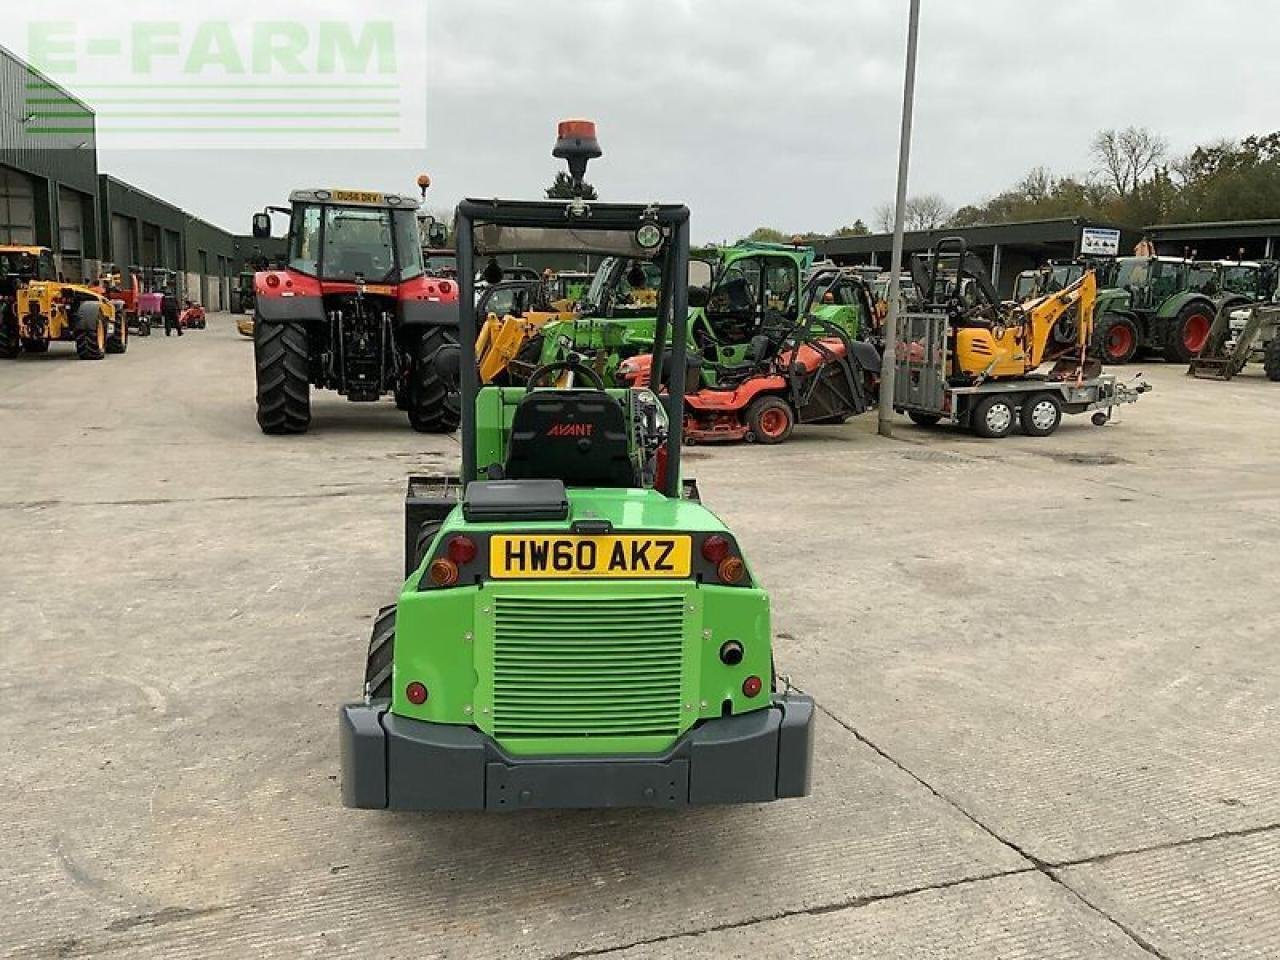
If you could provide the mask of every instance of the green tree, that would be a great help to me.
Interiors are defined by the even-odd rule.
[[[841,237],[864,236],[870,235],[871,232],[862,219],[856,219],[853,224],[839,227],[830,235],[833,237]]]
[[[785,234],[781,231],[770,227],[761,226],[756,228],[744,238],[746,241],[777,243],[789,243],[793,235],[789,234]]]
[[[547,199],[560,200],[574,199],[573,181],[569,174],[563,171],[558,171],[552,184],[545,191]],[[598,194],[592,185],[585,181],[583,183],[582,198],[588,200],[598,200]]]

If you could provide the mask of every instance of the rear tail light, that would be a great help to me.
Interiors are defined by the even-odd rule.
[[[477,546],[473,540],[465,536],[454,536],[448,542],[446,553],[449,560],[460,567],[473,561],[477,554]]]
[[[446,281],[441,281],[439,285],[439,291],[443,294],[448,294],[452,292],[452,286],[450,282]]]
[[[265,282],[268,287],[275,288],[279,287],[281,282],[279,277],[275,274],[270,274],[265,278]]]
[[[719,562],[717,566],[717,574],[722,583],[733,584],[741,582],[745,576],[746,572],[745,564],[741,558],[736,556],[728,556]]]
[[[749,698],[753,698],[759,695],[764,687],[761,678],[755,675],[751,675],[743,682],[742,689],[744,695]]]
[[[709,563],[719,564],[729,555],[730,545],[728,539],[719,535],[712,535],[705,538],[702,544],[702,555]]]
[[[426,702],[429,696],[429,692],[425,685],[417,681],[413,681],[408,684],[406,688],[406,697],[412,705],[421,705]]]
[[[441,587],[448,587],[457,583],[459,575],[458,565],[451,560],[443,557],[433,561],[429,567],[428,572],[429,578],[434,585]]]

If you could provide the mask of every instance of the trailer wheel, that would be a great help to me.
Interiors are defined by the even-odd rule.
[[[910,420],[917,425],[924,427],[935,427],[942,419],[940,415],[916,410],[911,410],[906,413]]]
[[[1049,436],[1057,430],[1062,420],[1063,412],[1061,400],[1055,393],[1043,392],[1030,395],[1023,400],[1020,411],[1020,421],[1023,433],[1028,436],[1037,437]]]
[[[310,421],[310,386],[308,374],[309,350],[306,327],[297,323],[265,323],[257,322],[254,339],[257,388],[257,419],[262,432],[269,435],[302,434],[308,429]]]
[[[1107,313],[1103,315],[1097,326],[1093,341],[1094,351],[1102,362],[1109,365],[1120,365],[1129,363],[1136,354],[1139,342],[1138,331],[1132,320],[1120,314]]]
[[[77,330],[75,334],[75,347],[78,360],[100,360],[104,359],[107,341],[105,320],[99,315],[92,329],[86,330]]]
[[[766,396],[755,399],[748,407],[745,418],[748,429],[756,442],[769,445],[782,443],[789,438],[794,428],[794,415],[789,405],[777,396]]]
[[[0,315],[0,359],[14,359],[18,357],[20,350],[20,343],[19,326],[17,318],[7,309],[0,307],[4,311]]]
[[[1264,370],[1268,379],[1273,382],[1280,382],[1280,330],[1278,330],[1272,340],[1267,343],[1264,353]]]
[[[371,699],[390,699],[392,695],[391,687],[394,656],[396,605],[390,605],[380,609],[373,625],[366,663],[365,680],[366,695]]]
[[[977,436],[990,439],[999,439],[1009,435],[1016,421],[1016,397],[1004,394],[996,394],[981,399],[974,407],[971,416],[972,429]]]
[[[1204,347],[1208,340],[1213,321],[1212,315],[1207,313],[1204,304],[1193,302],[1183,307],[1169,327],[1165,350],[1165,358],[1170,362],[1189,363]]]
[[[456,338],[451,338],[444,327],[431,327],[424,330],[418,342],[412,366],[407,409],[410,424],[417,432],[441,434],[455,432],[460,421],[460,400],[456,391],[451,391],[436,367],[436,357],[440,350],[456,342]]]

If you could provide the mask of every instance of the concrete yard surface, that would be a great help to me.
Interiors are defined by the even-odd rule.
[[[840,427],[799,428],[788,445],[690,448],[685,468],[738,537],[771,595],[779,670],[821,705],[813,797],[743,808],[428,816],[347,811],[338,802],[336,707],[359,697],[371,615],[399,589],[405,476],[456,469],[457,438],[416,435],[390,401],[362,406],[317,393],[309,435],[265,438],[254,423],[252,345],[220,314],[207,331],[133,341],[127,354],[88,364],[57,344],[47,356],[0,362],[0,695],[1,751],[9,788],[0,794],[0,955],[27,958],[381,957],[394,958],[990,958],[1233,960],[1280,957],[1280,651],[1275,615],[1280,596],[1280,388],[1252,369],[1232,383],[1198,381],[1159,361],[1137,366],[1157,388],[1104,429],[1071,417],[1055,437],[982,441],[953,429],[901,426],[894,441],[875,436],[874,414]]]

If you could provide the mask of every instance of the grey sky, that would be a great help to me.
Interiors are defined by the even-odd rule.
[[[418,171],[434,179],[433,206],[447,207],[464,195],[530,196],[540,192],[558,167],[549,154],[558,117],[596,118],[606,155],[589,174],[605,199],[684,201],[692,207],[697,240],[733,239],[761,224],[788,230],[827,230],[864,217],[893,194],[907,2],[891,0],[430,0],[428,46],[428,143],[423,151],[381,151],[353,142],[349,151],[244,152],[142,151],[103,152],[102,168],[231,229],[246,231],[251,211],[284,199],[290,187],[315,184],[409,190]],[[1210,139],[1280,129],[1270,93],[1280,87],[1280,5],[1246,0],[1133,2],[1114,0],[924,0],[911,193],[939,192],[955,205],[982,200],[1041,163],[1061,173],[1089,170],[1089,137],[1102,126],[1145,125],[1167,136],[1176,151]],[[245,2],[245,17],[260,16],[261,4]]]

